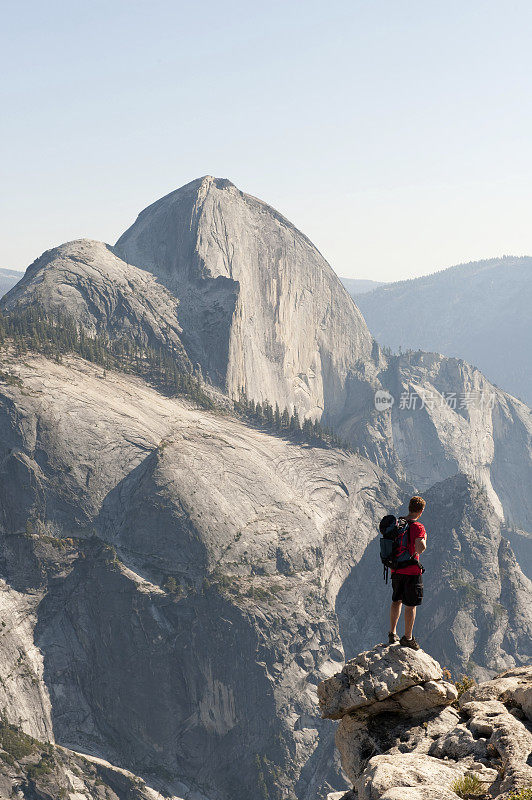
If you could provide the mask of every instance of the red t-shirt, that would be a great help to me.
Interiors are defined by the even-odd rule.
[[[426,538],[426,532],[424,526],[420,523],[416,521],[411,521],[409,528],[409,539],[408,548],[411,555],[419,562],[419,554],[415,553],[414,544],[416,538]],[[421,574],[421,568],[416,565],[412,565],[403,567],[396,570],[392,570],[392,574],[396,574],[417,575]]]

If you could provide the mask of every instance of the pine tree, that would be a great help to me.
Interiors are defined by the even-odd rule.
[[[295,408],[290,420],[290,424],[289,426],[291,431],[295,433],[299,433],[301,429],[298,412]]]
[[[311,440],[313,433],[313,428],[311,420],[309,418],[305,418],[303,424],[302,429],[302,433],[306,440]]]
[[[268,401],[265,401],[263,408],[263,412],[266,423],[270,426],[272,426],[274,419],[274,414],[273,409],[271,405]]]

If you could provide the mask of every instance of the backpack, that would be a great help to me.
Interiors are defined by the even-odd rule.
[[[413,565],[418,565],[423,570],[418,560],[414,558],[409,549],[409,541],[410,521],[403,517],[396,518],[394,515],[387,515],[380,521],[379,528],[381,534],[380,545],[380,555],[383,566],[383,577],[387,584],[389,569],[395,570],[402,567]]]

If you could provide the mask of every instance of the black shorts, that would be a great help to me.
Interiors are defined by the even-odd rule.
[[[417,575],[412,575],[396,573],[392,577],[392,587],[393,591],[392,602],[401,602],[408,606],[416,606],[421,604],[423,597],[423,579],[421,574]]]

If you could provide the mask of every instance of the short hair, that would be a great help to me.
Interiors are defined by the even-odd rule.
[[[409,513],[419,513],[423,511],[425,507],[426,503],[422,497],[418,496],[413,496],[409,502]]]

